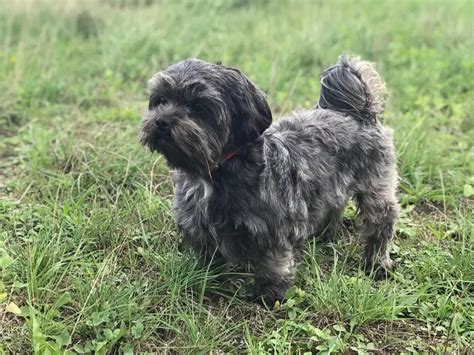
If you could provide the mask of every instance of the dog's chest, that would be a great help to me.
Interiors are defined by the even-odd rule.
[[[196,236],[205,234],[216,240],[224,238],[229,235],[242,234],[241,230],[246,222],[242,221],[250,218],[243,218],[242,213],[245,212],[247,216],[252,215],[248,208],[244,209],[241,205],[242,201],[242,194],[235,196],[232,191],[223,191],[204,180],[178,179],[175,186],[175,193],[174,210],[177,222],[180,228]],[[248,201],[243,201],[248,206]]]
[[[178,225],[183,232],[185,240],[198,248],[204,245],[213,248],[217,247],[222,256],[230,263],[240,263],[257,259],[258,250],[254,246],[254,234],[249,228],[248,221],[252,226],[259,224],[251,217],[253,213],[247,209],[248,217],[244,220],[238,212],[241,208],[233,197],[223,197],[218,195],[220,191],[204,182],[193,184],[189,182],[182,182],[176,185],[175,200],[175,216]]]
[[[209,219],[209,212],[211,204],[212,194],[212,186],[203,180],[177,179],[175,188],[174,209],[178,225],[182,228],[197,232],[197,229],[207,229],[211,221]]]

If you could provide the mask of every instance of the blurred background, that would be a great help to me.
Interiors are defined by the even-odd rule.
[[[122,352],[139,351],[240,351],[244,352],[345,351],[349,349],[389,351],[466,351],[474,330],[472,295],[474,159],[473,143],[474,45],[474,8],[471,0],[324,1],[310,0],[55,0],[0,0],[0,270],[0,352],[24,353],[31,351]],[[241,301],[234,284],[218,281],[209,270],[202,270],[189,258],[180,254],[170,206],[172,193],[168,169],[160,155],[151,155],[137,143],[140,116],[148,103],[147,80],[156,72],[190,56],[238,67],[266,93],[276,119],[295,109],[315,107],[319,93],[319,74],[345,51],[375,62],[391,93],[383,121],[394,128],[400,175],[401,216],[393,249],[399,267],[394,282],[379,288],[356,272],[359,253],[348,239],[329,251],[320,246],[310,249],[290,299],[296,300],[276,314]],[[341,265],[333,255],[350,255]],[[355,210],[351,206],[345,214],[352,219]]]
[[[152,74],[179,60],[194,57],[239,67],[266,92],[276,117],[297,108],[314,106],[318,99],[320,71],[335,62],[340,54],[346,51],[376,62],[392,93],[387,119],[399,127],[398,134],[405,138],[417,122],[422,122],[424,135],[429,135],[434,129],[436,138],[452,150],[464,143],[455,136],[472,129],[465,115],[472,107],[468,99],[472,85],[472,4],[468,1],[340,1],[267,1],[263,0],[171,1],[162,0],[46,1],[2,1],[0,9],[2,116],[20,119],[26,110],[50,108],[49,118],[64,106],[97,111],[98,115],[137,118],[137,108],[143,107],[147,97],[146,82]],[[415,146],[407,147],[402,138],[399,142],[402,156],[420,148],[421,141],[414,142]],[[437,145],[423,150],[438,150],[439,156],[446,156],[445,146]]]

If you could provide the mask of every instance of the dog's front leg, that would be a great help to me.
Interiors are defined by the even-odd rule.
[[[282,248],[265,251],[255,266],[255,290],[254,295],[257,301],[263,301],[269,306],[273,306],[274,302],[283,299],[288,288],[293,284],[297,263],[297,259],[294,248],[289,247],[287,248]]]
[[[204,265],[214,264],[215,265],[222,265],[225,261],[222,255],[218,249],[214,240],[210,234],[201,233],[197,233],[193,234],[181,229],[182,234],[183,238],[181,242],[180,248],[181,250],[190,249],[196,253],[199,258],[200,262]]]

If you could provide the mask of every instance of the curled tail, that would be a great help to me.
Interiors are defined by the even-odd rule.
[[[337,64],[325,70],[321,75],[321,92],[318,106],[324,109],[328,109],[343,113],[348,114],[361,121],[375,123],[379,115],[383,113],[385,97],[387,96],[385,85],[372,63],[364,61],[357,57],[352,57],[345,55],[340,56]]]

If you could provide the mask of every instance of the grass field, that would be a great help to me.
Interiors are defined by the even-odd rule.
[[[5,1],[0,1],[0,353],[204,353],[407,352],[472,352],[474,339],[474,121],[473,115],[474,73],[474,10],[472,1],[248,1],[244,0],[194,1]],[[172,188],[164,159],[139,146],[137,137],[141,113],[147,104],[147,79],[155,72],[180,59],[196,57],[239,67],[267,93],[275,118],[298,108],[315,106],[319,92],[319,73],[346,50],[375,61],[391,92],[384,122],[395,129],[400,176],[399,194],[402,210],[392,251],[398,267],[391,280],[377,283],[359,271],[360,255],[357,234],[352,228],[341,232],[341,240],[329,246],[316,239],[308,244],[295,287],[289,291],[286,301],[271,311],[248,302],[245,297],[252,277],[232,271],[199,266],[194,256],[178,251],[179,236],[174,227],[170,206]],[[354,208],[346,210],[346,218],[353,218]]]

